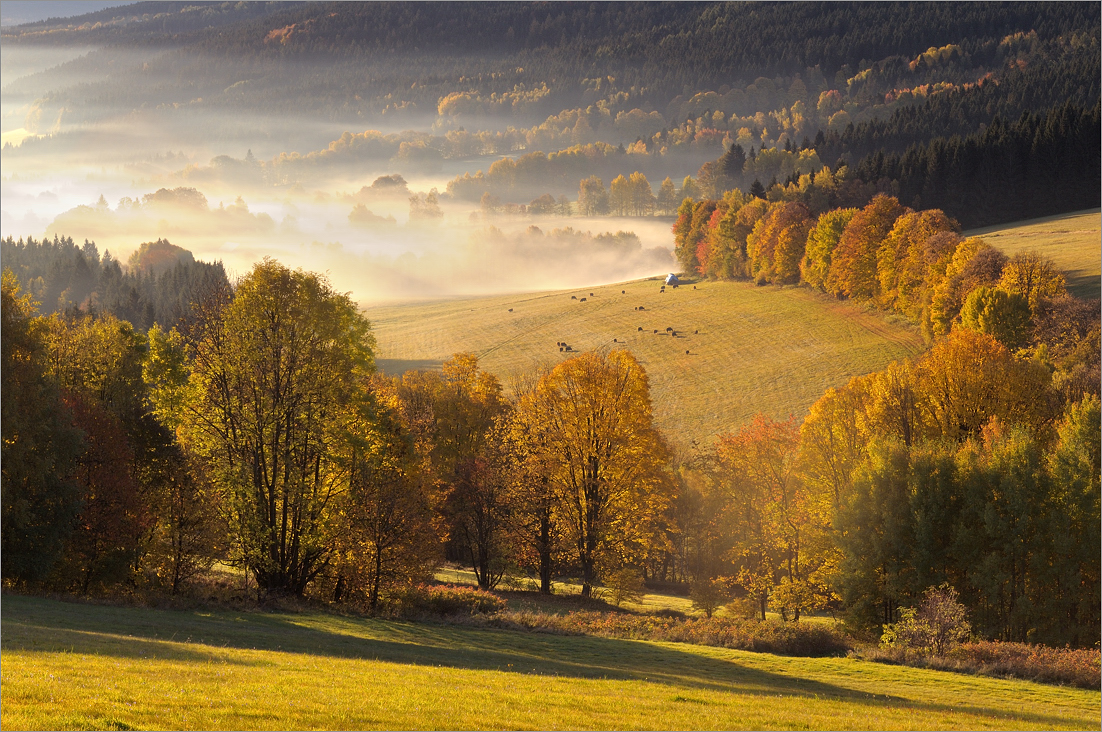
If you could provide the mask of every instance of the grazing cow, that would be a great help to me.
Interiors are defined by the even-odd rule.
[[[622,290],[622,294],[626,294],[626,290]]]
[[[591,292],[590,291],[589,296],[594,296],[594,294],[595,293]]]
[[[508,311],[509,312],[513,312],[513,308],[509,308]]]
[[[573,300],[575,300],[578,298],[575,296],[571,296],[572,301]]]
[[[653,333],[656,334],[658,333],[658,330],[656,329],[654,329]]]
[[[587,300],[588,299],[584,297],[582,298],[581,298],[579,302],[586,302]]]
[[[565,349],[567,352],[571,352],[572,351],[572,347],[570,346],[566,346]]]
[[[694,291],[695,290],[697,289],[695,285],[693,287]]]
[[[638,327],[638,331],[643,331],[643,329],[640,325],[640,327]]]
[[[700,332],[698,330],[694,330],[694,335],[696,335]]]
[[[559,351],[562,352],[564,351],[564,348],[563,347],[559,347]]]
[[[619,341],[617,339],[617,338],[614,338],[614,343]]]
[[[645,310],[645,307],[643,306],[639,306],[638,309],[638,310],[642,311]]]
[[[672,327],[668,327],[665,329],[667,333],[673,331]]]
[[[689,350],[686,350],[685,354],[688,355],[690,354]]]
[[[671,335],[674,337],[678,336],[677,335],[677,333],[674,329],[674,331],[671,331]]]

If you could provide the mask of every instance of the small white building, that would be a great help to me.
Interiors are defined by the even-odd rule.
[[[678,277],[673,273],[669,273],[665,280],[665,285],[675,285],[680,284]]]

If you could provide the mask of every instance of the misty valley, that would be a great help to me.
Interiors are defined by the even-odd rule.
[[[385,2],[4,2],[0,41],[0,264],[2,268],[2,726],[12,729],[269,728],[1099,728],[1102,491],[1100,29],[1098,3]]]

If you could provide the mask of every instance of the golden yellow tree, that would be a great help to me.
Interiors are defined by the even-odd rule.
[[[522,418],[531,425],[530,442],[539,454],[556,497],[555,510],[570,541],[575,558],[582,571],[582,596],[589,596],[602,564],[649,532],[649,524],[657,519],[669,500],[671,483],[664,471],[666,448],[652,421],[648,380],[642,365],[627,351],[614,351],[606,355],[590,352],[563,362],[541,380],[531,397],[521,403]]]
[[[829,591],[824,584],[823,564],[831,561],[829,534],[830,501],[828,493],[812,494],[799,470],[799,427],[794,419],[781,423],[758,414],[751,424],[736,432],[720,436],[716,448],[719,478],[727,493],[726,518],[730,522],[735,540],[731,555],[738,572],[736,580],[758,604],[760,615],[764,620],[767,606],[772,603],[786,619],[798,620],[801,612],[821,605],[829,599]]]

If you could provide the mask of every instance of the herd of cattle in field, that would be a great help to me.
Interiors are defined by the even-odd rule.
[[[667,326],[663,332],[656,328],[652,329],[652,334],[656,335],[663,334],[676,338],[685,336],[672,327]],[[557,341],[555,345],[560,352],[576,352],[575,348],[564,341]],[[583,303],[588,302],[588,298],[596,297],[595,292],[589,292],[588,297],[580,297],[572,294],[569,299]],[[681,283],[674,277],[672,282],[669,286],[676,290]],[[640,305],[633,308],[635,312],[647,310],[645,306]],[[667,285],[663,283],[659,290],[659,294],[665,294]],[[626,343],[615,336],[612,343]],[[637,332],[645,332],[644,326],[637,326]],[[692,335],[698,335],[700,330],[694,330]],[[627,295],[626,290],[621,290],[621,295]],[[689,350],[685,350],[685,355],[691,355]],[[508,312],[513,312],[513,308],[509,308]],[[696,290],[696,284],[691,289]],[[666,282],[670,282],[669,277]]]

